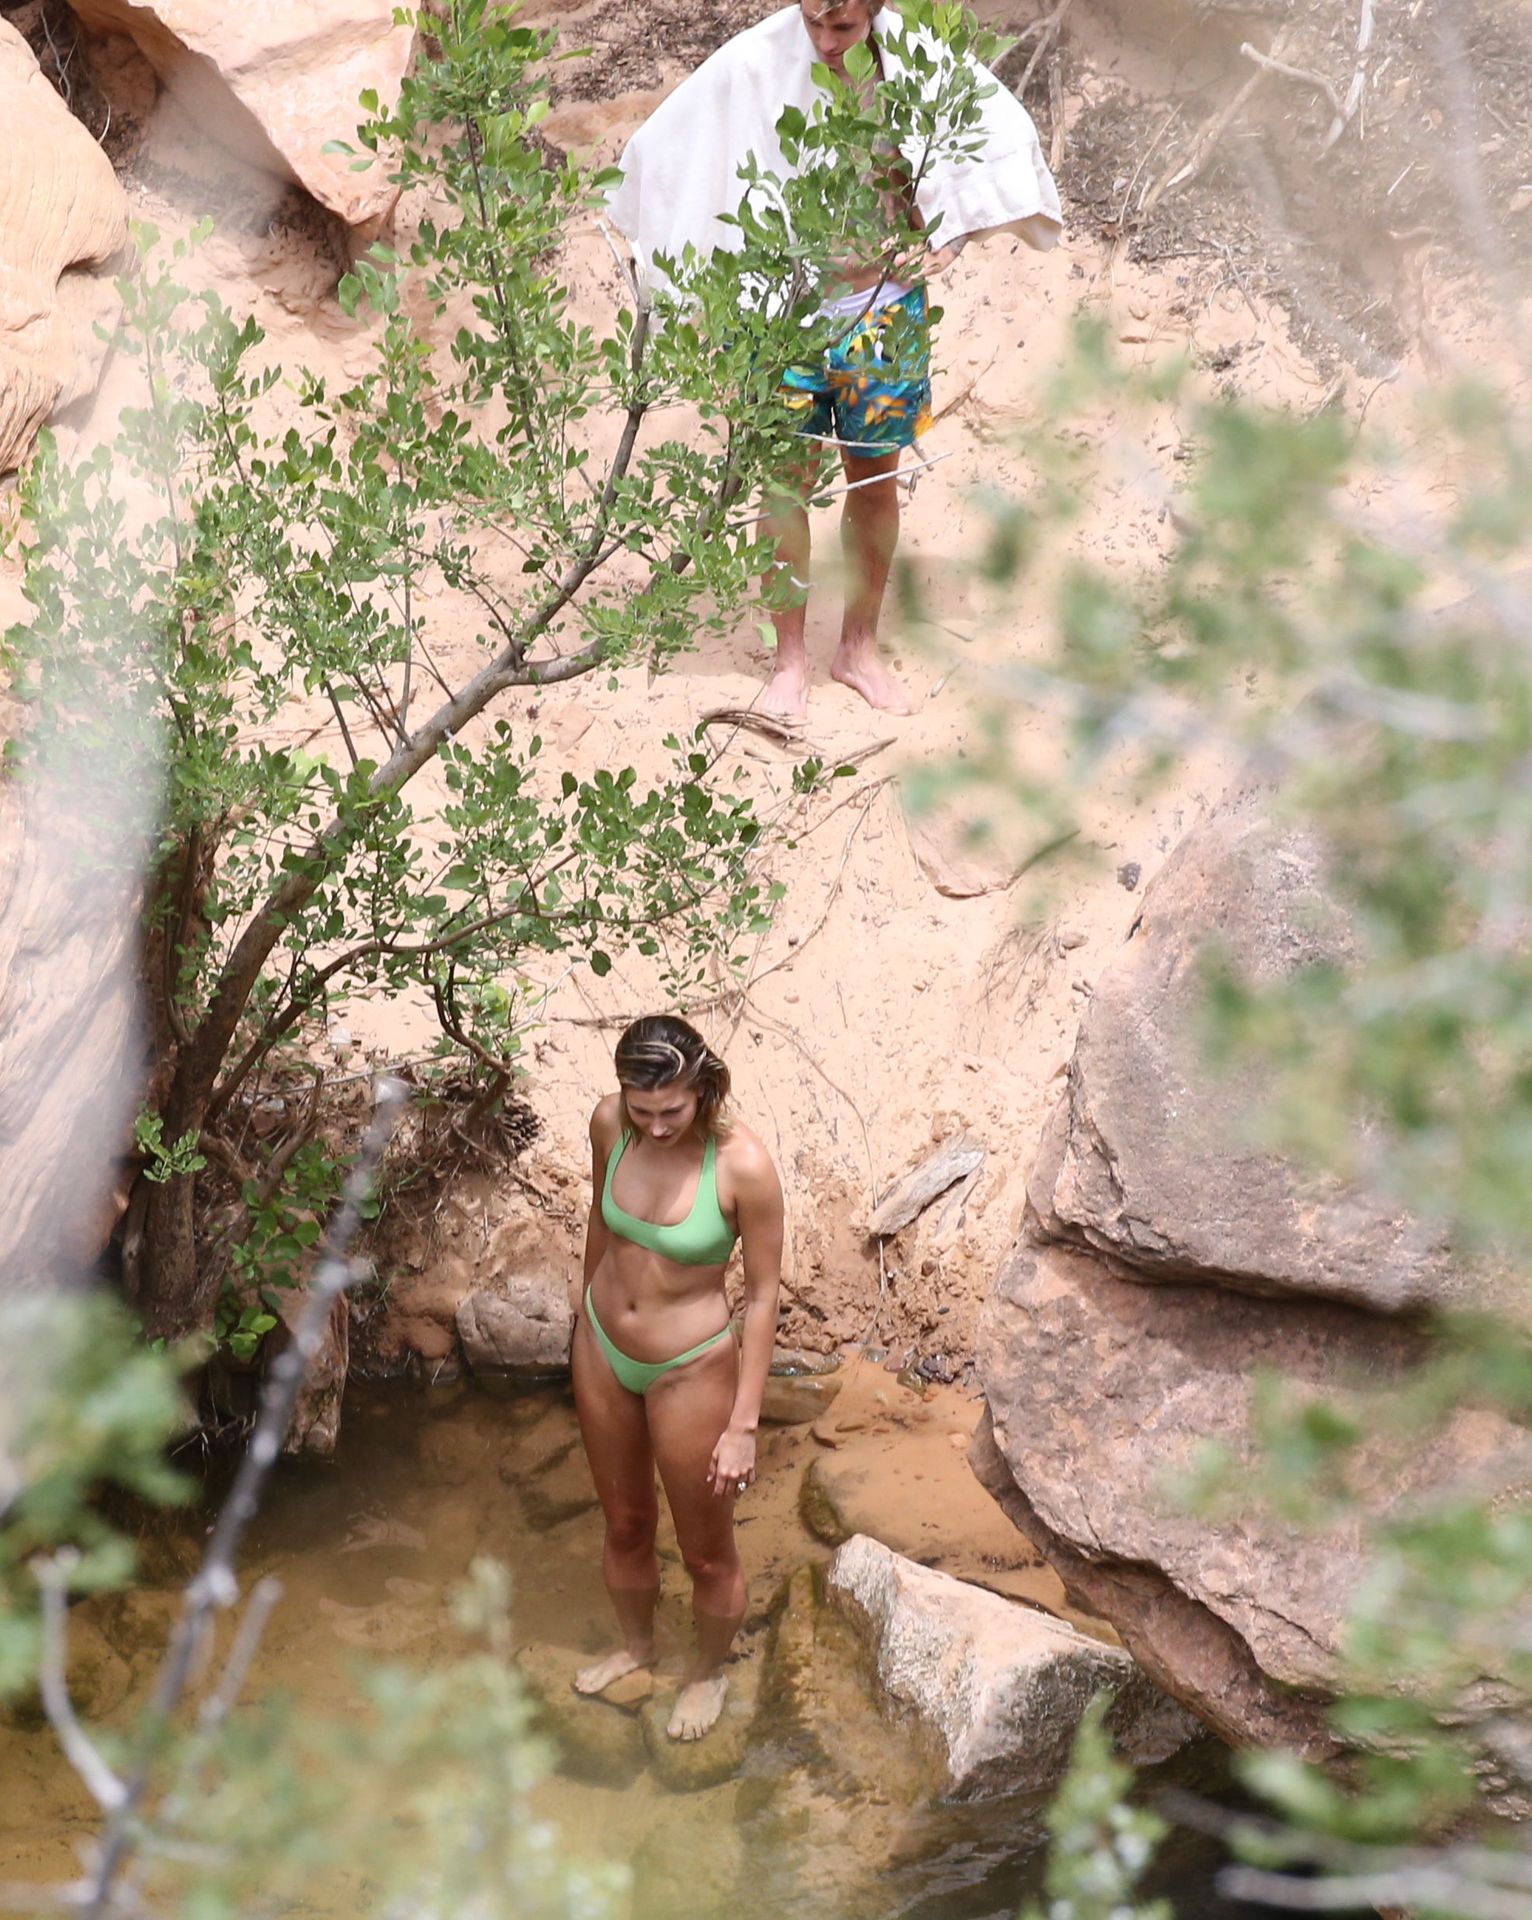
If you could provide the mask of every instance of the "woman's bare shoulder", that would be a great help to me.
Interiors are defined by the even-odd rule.
[[[589,1131],[592,1144],[606,1152],[616,1141],[621,1129],[621,1098],[619,1093],[611,1093],[598,1102],[591,1115]]]
[[[776,1170],[770,1151],[755,1131],[743,1122],[735,1120],[719,1143],[719,1156],[735,1183],[776,1182]]]

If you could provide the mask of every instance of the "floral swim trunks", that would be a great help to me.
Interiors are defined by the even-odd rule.
[[[917,286],[897,301],[852,321],[849,331],[825,351],[818,366],[792,366],[784,373],[779,391],[799,434],[838,441],[845,450],[871,457],[913,444],[932,424],[929,366],[929,328],[925,289]]]

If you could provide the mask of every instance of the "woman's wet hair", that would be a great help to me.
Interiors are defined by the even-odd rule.
[[[664,1014],[641,1017],[622,1033],[614,1052],[619,1087],[648,1093],[676,1083],[696,1090],[698,1097],[696,1124],[703,1137],[718,1137],[726,1126],[724,1110],[730,1089],[730,1071],[695,1028],[679,1017]],[[623,1123],[632,1126],[623,1097]]]

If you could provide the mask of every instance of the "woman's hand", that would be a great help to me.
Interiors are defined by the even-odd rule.
[[[754,1482],[756,1470],[756,1437],[754,1432],[728,1426],[715,1446],[710,1464],[708,1480],[710,1489],[717,1497],[736,1497]]]

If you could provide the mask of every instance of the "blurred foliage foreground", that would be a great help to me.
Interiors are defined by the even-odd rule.
[[[1174,402],[1192,422],[1193,480],[1165,509],[1177,537],[1139,580],[1066,566],[1055,608],[1053,658],[1004,675],[1012,697],[1056,712],[1072,730],[1069,786],[1028,778],[996,721],[986,755],[960,775],[1018,791],[1055,836],[1100,776],[1129,762],[1148,786],[1186,751],[1213,743],[1243,758],[1276,818],[1303,824],[1326,849],[1329,889],[1358,936],[1351,962],[1310,966],[1275,984],[1240,979],[1212,946],[1201,953],[1209,1071],[1254,1068],[1276,1092],[1250,1140],[1364,1183],[1440,1229],[1459,1260],[1495,1275],[1504,1316],[1439,1322],[1432,1357],[1378,1416],[1401,1464],[1467,1406],[1532,1421],[1532,991],[1532,602],[1524,570],[1532,527],[1532,435],[1508,391],[1473,377],[1453,383],[1395,440],[1333,410],[1305,417],[1201,400],[1193,367],[1125,375],[1092,333],[1057,389],[1050,425],[1109,416],[1114,428]],[[1294,1529],[1353,1523],[1369,1530],[1370,1569],[1353,1603],[1332,1723],[1346,1757],[1322,1769],[1281,1751],[1242,1755],[1242,1780],[1269,1812],[1236,1816],[1182,1802],[1171,1811],[1221,1834],[1247,1861],[1223,1876],[1228,1892],[1298,1910],[1388,1908],[1500,1918],[1532,1911],[1532,1850],[1480,1801],[1479,1779],[1497,1781],[1496,1812],[1520,1818],[1532,1802],[1532,1503],[1462,1491],[1371,1522],[1349,1469],[1369,1435],[1341,1407],[1259,1379],[1253,1401],[1264,1473],[1235,1483],[1211,1454],[1197,1486],[1165,1491],[1225,1516],[1264,1507]],[[1057,1918],[1123,1912],[1126,1863],[1142,1856],[1143,1827],[1114,1842],[1114,1796],[1081,1789],[1059,1802],[1050,1885]],[[1087,483],[1089,433],[1040,440],[1035,497],[995,503],[989,571],[1003,581],[1066,531]],[[1084,1779],[1105,1780],[1100,1733],[1082,1731]]]
[[[1129,380],[1089,338],[1049,405],[1050,426],[1108,407],[1119,422],[1173,399],[1195,412],[1194,482],[1174,506],[1179,538],[1140,580],[1066,567],[1054,605],[1054,657],[996,677],[993,736],[961,773],[1022,793],[1052,844],[1091,784],[1126,753],[1149,779],[1191,743],[1214,738],[1246,744],[1280,807],[1309,820],[1335,850],[1334,881],[1364,932],[1364,959],[1258,991],[1209,964],[1209,1041],[1228,1064],[1257,1056],[1283,1076],[1268,1142],[1384,1184],[1445,1226],[1467,1257],[1532,1267],[1532,609],[1519,572],[1532,528],[1532,447],[1524,416],[1496,388],[1459,384],[1424,426],[1430,489],[1409,486],[1409,457],[1336,411],[1303,418],[1198,401],[1190,368]],[[103,1487],[173,1498],[164,1452],[186,1417],[174,1383],[178,1355],[144,1354],[100,1299],[0,1301],[0,1687],[17,1696],[42,1668],[47,1717],[113,1819],[112,1785],[128,1761],[153,1776],[135,1815],[127,1887],[135,1901],[209,1915],[298,1901],[328,1875],[366,1877],[368,1908],[385,1913],[601,1914],[617,1886],[568,1862],[524,1799],[542,1758],[506,1654],[502,1576],[482,1568],[458,1609],[463,1655],[429,1674],[372,1668],[362,1717],[336,1729],[236,1707],[239,1649],[211,1710],[141,1725],[124,1744],[78,1726],[63,1690],[65,1594],[129,1577],[128,1551],[98,1517]],[[1532,1653],[1532,1518],[1466,1497],[1389,1523],[1357,1605],[1335,1722],[1354,1762],[1322,1772],[1280,1752],[1246,1755],[1244,1778],[1269,1813],[1235,1818],[1200,1808],[1248,1859],[1231,1883],[1245,1895],[1308,1908],[1384,1905],[1491,1920],[1532,1911],[1532,1853],[1476,1809],[1476,1752],[1452,1728],[1464,1679],[1492,1673],[1506,1700],[1499,1764],[1532,1779],[1531,1741],[1518,1714]],[[309,940],[325,940],[365,850],[366,887],[391,930],[367,960],[375,978],[416,945],[452,1011],[454,900],[432,906],[424,937],[395,795],[368,762],[336,770],[264,751],[224,758],[235,711],[225,666],[201,650],[227,598],[211,558],[236,532],[254,557],[263,605],[331,575],[240,501],[243,463],[299,517],[342,497],[375,516],[344,530],[352,573],[379,573],[383,527],[404,554],[430,462],[405,459],[418,432],[458,434],[486,499],[507,485],[493,456],[471,455],[459,416],[427,410],[424,366],[380,278],[368,288],[387,314],[382,368],[352,396],[305,395],[310,409],[365,415],[355,459],[320,440],[257,453],[239,422],[205,446],[220,487],[155,618],[194,640],[185,658],[209,685],[168,696],[212,785],[178,794],[165,849],[183,854],[214,819],[234,836],[215,890],[245,913],[301,876]],[[519,509],[567,543],[559,561],[539,544],[527,566],[568,565],[567,540],[603,553],[623,501],[625,546],[654,558],[626,634],[673,635],[685,615],[667,553],[701,555],[713,532],[667,545],[673,501],[736,497],[670,442],[642,484],[588,496],[562,465],[518,469]],[[1129,1808],[1094,1715],[1082,1730],[1079,1766],[1055,1812],[1048,1913],[1059,1920],[1129,1913],[1158,1818]],[[1451,1326],[1398,1418],[1400,1446],[1429,1447],[1432,1427],[1466,1399],[1532,1416],[1532,1373],[1521,1326]],[[1275,1384],[1264,1398],[1271,1473],[1239,1499],[1276,1501],[1294,1525],[1345,1508],[1353,1428],[1324,1405],[1288,1406]],[[414,628],[330,588],[306,631],[313,688],[371,711],[378,684],[362,642],[403,667]],[[995,501],[986,572],[1009,588],[1044,544],[1063,540],[1087,480],[1049,438],[1028,500]],[[569,842],[655,847],[653,820],[688,820],[684,783],[635,813],[626,787],[570,796]],[[1004,713],[1017,700],[1057,711],[1072,733],[1072,786],[1034,780],[1008,750]],[[709,803],[707,896],[721,887],[744,925],[756,906],[733,852],[752,837],[732,802]],[[495,753],[478,764],[451,757],[457,806],[500,804],[544,837],[540,808],[520,812],[521,763]],[[244,1003],[269,1034],[324,999],[323,967],[301,953]],[[180,995],[228,962],[212,914],[205,935],[173,946],[167,977]],[[205,339],[211,419],[249,392],[222,324]],[[631,890],[607,909],[597,888],[573,916],[582,942],[650,920]],[[461,191],[487,161],[529,188],[506,105],[493,143],[466,142]],[[443,886],[500,897],[497,862],[524,858],[497,838]],[[464,585],[471,565],[450,516],[434,520],[432,566]],[[343,825],[305,850],[271,828],[303,820],[323,796]],[[617,395],[637,393],[632,335],[598,351]],[[247,701],[266,703],[270,659],[235,653]],[[718,551],[741,585],[759,559],[742,527]],[[700,343],[677,328],[666,347],[676,392]],[[495,361],[513,444],[519,403],[513,356]],[[601,659],[619,615],[602,601],[586,617]],[[584,193],[539,166],[532,202]],[[543,940],[548,894],[516,924]],[[468,340],[462,378],[477,380],[483,347]],[[574,386],[560,403],[573,421],[591,396]],[[299,919],[288,914],[271,942],[291,949]],[[181,421],[143,422],[146,447]],[[86,519],[103,550],[117,529]]]

